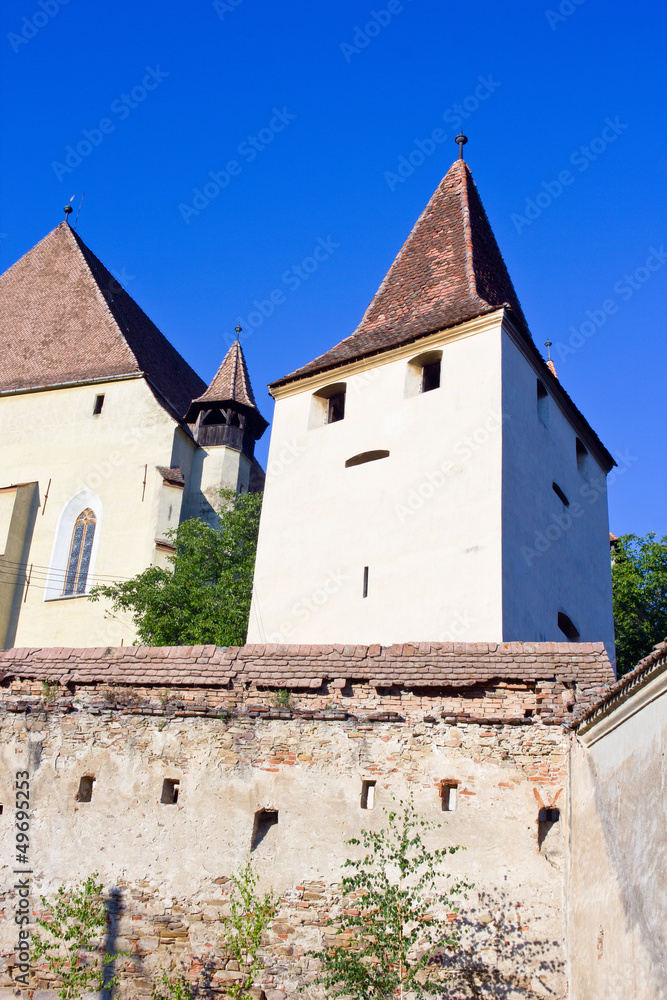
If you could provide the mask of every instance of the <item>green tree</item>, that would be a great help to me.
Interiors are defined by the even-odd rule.
[[[256,890],[259,878],[249,859],[237,876],[231,876],[230,915],[222,918],[224,929],[220,940],[227,957],[238,964],[239,979],[225,984],[226,993],[236,1000],[252,1000],[250,992],[254,981],[264,964],[259,952],[264,932],[275,915],[276,907],[272,890],[261,896]]]
[[[49,971],[57,976],[62,984],[57,991],[60,1000],[76,1000],[89,990],[113,989],[117,984],[118,975],[108,976],[106,967],[123,953],[112,954],[105,950],[100,951],[100,938],[105,934],[107,926],[107,910],[102,896],[103,886],[97,882],[98,875],[94,873],[69,891],[61,885],[53,901],[40,897],[46,915],[37,919],[37,923],[44,933],[33,935],[33,954],[36,961],[44,961]]]
[[[341,915],[330,919],[328,925],[336,929],[333,943],[317,954],[323,965],[318,981],[335,996],[347,995],[357,1000],[387,1000],[393,996],[402,997],[408,989],[418,997],[441,990],[443,985],[426,968],[436,949],[456,948],[460,936],[446,915],[458,913],[454,899],[474,887],[462,881],[442,884],[442,880],[452,878],[442,870],[446,857],[462,849],[456,845],[430,851],[422,841],[422,831],[440,827],[419,818],[411,795],[409,802],[399,802],[396,809],[384,810],[389,826],[377,832],[362,830],[360,838],[347,841],[350,846],[363,846],[366,854],[359,860],[348,859],[343,867],[353,872],[343,876],[341,883],[344,906]]]
[[[642,537],[632,534],[621,535],[615,543],[612,570],[613,605],[616,640],[617,672],[619,676],[629,671],[661,641],[667,636],[667,536],[657,540],[654,532]]]
[[[131,611],[140,643],[151,645],[242,645],[246,640],[262,494],[236,494],[232,491],[221,491],[221,507],[218,514],[218,527],[212,527],[197,519],[186,520],[168,534],[175,546],[169,568],[150,567],[128,581],[93,587],[90,599],[110,598],[114,610]]]

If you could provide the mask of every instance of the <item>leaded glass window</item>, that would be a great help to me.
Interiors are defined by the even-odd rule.
[[[91,508],[86,508],[78,516],[74,526],[63,592],[63,596],[71,596],[85,593],[96,523],[96,518],[94,512]]]

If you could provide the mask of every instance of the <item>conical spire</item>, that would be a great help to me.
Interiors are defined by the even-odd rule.
[[[185,419],[194,424],[200,411],[216,408],[233,410],[244,415],[245,421],[257,440],[261,436],[268,424],[258,410],[254,396],[242,347],[237,338],[231,346],[209,386],[202,395],[192,401]]]
[[[391,348],[419,337],[460,323],[506,305],[516,324],[529,337],[524,315],[468,166],[463,159],[458,159],[449,169],[395,260],[355,332],[331,350],[274,384],[278,385],[351,360]]]

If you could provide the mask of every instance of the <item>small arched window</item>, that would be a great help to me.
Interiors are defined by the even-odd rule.
[[[94,511],[90,508],[85,508],[76,519],[73,530],[62,596],[68,596],[85,593],[96,525],[96,519]]]

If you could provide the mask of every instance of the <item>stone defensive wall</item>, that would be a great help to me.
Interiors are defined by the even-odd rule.
[[[462,846],[451,858],[450,873],[476,885],[447,918],[462,934],[460,950],[440,956],[439,976],[450,976],[454,996],[524,997],[565,995],[563,873],[569,815],[566,773],[571,728],[615,680],[602,643],[421,643],[401,646],[274,646],[7,650],[0,654],[0,791],[3,868],[0,889],[0,996],[29,995],[20,979],[17,914],[40,915],[40,899],[97,871],[109,898],[111,945],[131,956],[119,959],[123,999],[149,995],[156,970],[184,968],[193,979],[205,977],[210,995],[222,995],[239,973],[226,959],[219,940],[233,876],[251,855],[264,888],[274,887],[279,907],[264,940],[265,968],[256,986],[270,1000],[325,996],[316,982],[319,961],[314,955],[336,932],[327,922],[349,903],[340,897],[341,865],[359,849],[345,843],[362,829],[386,829],[385,809],[412,796],[422,818],[437,825],[424,837],[431,847]],[[28,781],[30,796],[29,843],[18,875],[15,802],[17,781]],[[47,971],[32,964],[29,986],[40,1000],[56,996]]]

